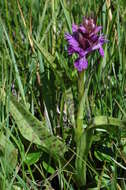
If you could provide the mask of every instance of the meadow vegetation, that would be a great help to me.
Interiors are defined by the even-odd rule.
[[[54,190],[79,190],[83,189],[94,190],[126,190],[126,1],[124,0],[24,0],[1,0],[0,3],[0,190]],[[88,58],[88,67],[84,72],[84,76],[81,80],[81,87],[83,86],[83,106],[82,131],[76,136],[77,115],[79,107],[79,92],[81,88],[79,88],[80,75],[74,67],[74,61],[77,55],[69,56],[67,50],[67,43],[64,37],[66,32],[72,33],[72,23],[80,24],[84,16],[89,16],[93,14],[98,25],[102,26],[102,32],[109,41],[103,46],[104,52],[104,59],[99,55],[97,51],[92,53]]]

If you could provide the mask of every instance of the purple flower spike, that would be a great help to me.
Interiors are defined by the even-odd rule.
[[[75,61],[74,65],[76,69],[80,72],[87,68],[88,64],[88,63],[85,57],[81,57],[83,58],[79,58]]]
[[[103,57],[104,57],[104,51],[102,47],[100,47],[99,50],[100,55]]]
[[[72,32],[77,32],[78,28],[79,27],[75,24],[72,24]]]
[[[93,18],[89,17],[89,18],[84,17],[83,19],[83,23],[79,26],[75,24],[72,25],[72,34],[68,34],[68,33],[65,34],[65,38],[68,42],[68,54],[71,55],[74,53],[75,53],[78,55],[78,59],[76,60],[75,61],[74,65],[76,69],[80,72],[86,69],[88,65],[88,63],[86,57],[87,56],[92,52],[96,50],[99,50],[100,55],[103,57],[104,57],[104,51],[102,47],[103,44],[108,42],[108,40],[102,35],[98,35],[98,33],[102,28],[102,26],[96,26],[96,24]]]

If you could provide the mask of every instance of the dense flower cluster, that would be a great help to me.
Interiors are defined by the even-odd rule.
[[[68,42],[68,54],[71,55],[74,53],[77,53],[79,57],[76,59],[74,64],[75,68],[79,71],[81,71],[87,68],[88,64],[88,62],[86,58],[86,56],[95,50],[99,50],[100,55],[103,57],[104,55],[104,51],[102,47],[103,44],[107,42],[107,39],[102,35],[98,35],[98,32],[103,28],[100,26],[96,26],[96,24],[93,18],[85,18],[84,16],[83,21],[83,23],[79,26],[75,24],[72,25],[72,35],[68,33],[65,34],[65,38]]]

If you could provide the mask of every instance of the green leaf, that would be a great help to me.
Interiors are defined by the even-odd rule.
[[[53,174],[55,173],[55,169],[49,165],[44,161],[43,160],[42,164],[44,168],[48,173]]]
[[[24,105],[22,105],[16,101],[15,97],[11,96],[10,99],[10,112],[14,119],[23,137],[29,141],[34,143],[38,145],[43,148],[46,152],[56,157],[63,157],[63,156],[67,149],[64,143],[56,137],[50,133],[47,126],[45,126],[45,123],[40,122],[37,118],[32,115],[27,109],[25,109]]]
[[[97,159],[101,161],[105,161],[110,162],[112,161],[111,156],[108,155],[98,151],[95,151],[94,153]]]
[[[25,96],[22,82],[20,76],[18,68],[15,57],[12,45],[7,32],[5,27],[3,23],[1,18],[0,17],[0,21],[3,27],[3,30],[5,34],[5,36],[7,40],[8,45],[10,50],[12,61],[15,71],[15,75],[17,80],[21,95],[24,102],[26,104]]]
[[[55,57],[53,56],[44,48],[35,40],[33,40],[36,46],[45,58],[48,62],[52,68],[52,69],[56,69],[56,64],[53,63],[55,59]]]
[[[3,29],[1,25],[0,26],[0,45],[2,43],[3,37]]]
[[[8,138],[9,137],[5,136],[1,131],[0,134],[0,159],[5,171],[6,171],[7,175],[8,174],[12,173],[16,166],[17,162],[17,157],[18,153],[17,150],[12,143]]]
[[[126,119],[123,119],[123,120],[112,117],[102,116],[97,116],[93,118],[92,122],[92,126],[97,127],[95,128],[102,126],[102,125],[105,126],[116,126],[124,128],[126,127]]]
[[[88,153],[91,147],[93,138],[92,139],[93,135],[93,131],[91,128],[91,130],[86,128],[82,135],[81,136],[77,143],[77,155],[75,163],[76,171],[76,179],[80,187],[81,186],[82,186],[86,184],[86,165]]]
[[[64,14],[66,19],[67,24],[70,32],[72,32],[72,27],[70,26],[72,26],[69,12],[68,11],[64,5],[64,2],[61,0],[60,1],[61,5],[63,9]]]
[[[24,162],[28,165],[32,165],[36,163],[40,158],[41,156],[41,152],[36,152],[32,153],[28,153],[25,158]]]

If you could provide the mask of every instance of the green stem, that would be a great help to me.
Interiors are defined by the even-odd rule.
[[[77,143],[82,134],[83,130],[83,121],[84,105],[84,72],[83,70],[80,74],[79,72],[78,87],[78,108],[77,115],[76,126],[75,139]]]
[[[80,73],[79,72],[78,85],[78,108],[76,121],[75,138],[76,143],[77,153],[75,164],[76,172],[76,178],[78,186],[84,186],[86,183],[86,162],[88,153],[91,143],[92,136],[91,131],[87,131],[87,130],[84,131],[83,127],[83,123],[84,105],[85,101],[84,90],[84,71]]]
[[[86,164],[89,151],[92,143],[93,131],[94,130],[86,128],[84,131],[83,126],[83,121],[85,105],[85,99],[86,93],[83,91],[85,90],[84,85],[84,71],[80,73],[79,72],[78,85],[78,108],[76,121],[75,138],[76,144],[77,154],[75,162],[76,174],[76,180],[79,188],[80,187],[84,187],[86,184]]]
[[[87,129],[87,127],[81,136],[80,140],[78,141],[77,148],[77,155],[75,163],[76,171],[76,180],[79,187],[82,187],[86,185],[86,164],[89,151],[91,147],[93,134],[93,130],[91,129]]]

